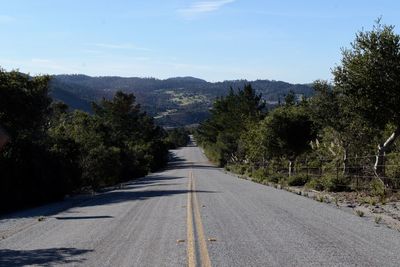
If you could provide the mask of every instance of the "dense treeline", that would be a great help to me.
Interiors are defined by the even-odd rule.
[[[296,99],[295,94],[287,94],[285,102],[275,109],[268,111],[264,110],[261,99],[250,86],[231,92],[228,96],[217,99],[212,109],[210,118],[200,125],[196,136],[199,144],[203,146],[209,157],[220,165],[263,179],[295,185],[307,184],[314,188],[330,190],[352,190],[352,174],[366,178],[367,188],[399,187],[400,173],[397,139],[400,133],[400,35],[396,34],[393,26],[381,25],[379,20],[372,30],[357,33],[355,40],[349,49],[342,50],[343,57],[341,63],[333,69],[334,82],[318,81],[314,82],[315,95],[308,99]],[[307,169],[307,174],[295,173],[295,171]],[[318,173],[311,172],[318,169]]]
[[[68,106],[60,102],[53,102],[48,94],[50,77],[46,76],[31,77],[16,71],[7,72],[0,69],[0,134],[7,143],[0,151],[0,168],[1,172],[0,187],[0,212],[63,198],[67,194],[84,189],[93,190],[144,175],[166,164],[168,156],[168,148],[186,144],[183,131],[175,130],[171,136],[161,128],[155,125],[152,118],[146,115],[136,103],[134,95],[117,92],[111,100],[104,99],[93,106],[93,115],[80,111],[69,112]]]
[[[166,142],[169,148],[172,149],[176,149],[176,148],[185,146],[189,143],[190,139],[189,134],[190,136],[190,131],[184,128],[174,128],[172,129],[167,131],[168,135],[166,139]]]

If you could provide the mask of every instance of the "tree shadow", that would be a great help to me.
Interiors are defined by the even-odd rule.
[[[129,192],[119,192],[122,191],[126,191],[130,189],[141,188],[145,189],[145,187],[158,183],[166,182],[177,179],[181,179],[184,177],[174,176],[169,176],[158,174],[157,173],[148,176],[141,180],[134,180],[122,184],[121,188],[106,190],[95,195],[87,194],[75,196],[62,201],[50,203],[39,207],[28,209],[7,214],[2,214],[0,217],[0,222],[5,219],[24,218],[28,218],[42,216],[51,216],[75,207],[89,206],[93,203],[105,203],[105,198],[112,197],[111,201],[121,202],[123,199],[132,200],[137,196],[139,200],[144,198],[141,194],[129,194]],[[150,193],[145,195],[151,195]]]
[[[222,169],[213,165],[197,163],[198,164],[186,163],[184,164],[178,164],[174,165],[172,169],[210,169],[208,170]]]
[[[77,220],[94,219],[102,219],[115,218],[112,216],[105,215],[103,216],[58,216],[53,218],[56,218],[58,220]]]
[[[210,163],[206,162],[198,162],[194,163],[176,155],[174,155],[170,160],[166,168],[167,170],[176,169],[194,168],[205,169],[217,169],[219,168]]]
[[[89,201],[83,202],[73,207],[79,207],[98,206],[114,204],[131,201],[140,201],[152,198],[169,196],[189,193],[191,191],[184,189],[186,190],[153,190],[137,191],[121,190],[109,192],[98,196],[94,198]],[[219,193],[216,191],[196,190],[192,190],[192,192],[201,193]]]
[[[98,194],[93,196],[89,194],[76,196],[68,198],[63,201],[52,203],[31,209],[16,212],[8,214],[4,214],[0,216],[0,221],[4,219],[23,218],[29,218],[41,216],[52,216],[61,212],[65,212],[72,208],[79,207],[85,207],[102,205],[125,202],[123,201],[144,200],[150,198],[174,195],[179,194],[187,194],[187,190],[146,190],[147,188],[154,187],[164,187],[165,189],[169,186],[179,185],[179,183],[172,182],[172,180],[178,180],[188,177],[173,176],[169,176],[161,171],[160,172],[154,173],[142,178],[123,183],[119,186],[104,189]],[[172,153],[172,157],[168,165],[167,169],[183,169],[187,168],[200,169],[216,169],[215,166],[201,162],[196,164],[178,156],[174,153]],[[213,191],[196,191],[202,193],[216,193]],[[142,190],[140,191],[128,191],[132,189]]]
[[[15,267],[31,265],[49,266],[53,266],[58,264],[75,263],[82,263],[87,259],[82,257],[84,254],[94,251],[92,250],[81,249],[71,248],[51,248],[47,249],[23,250],[0,249],[0,266],[17,266]]]

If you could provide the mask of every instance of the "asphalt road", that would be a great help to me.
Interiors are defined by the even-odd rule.
[[[65,201],[13,214],[0,218],[0,266],[24,266],[28,265],[51,266],[65,265],[70,266],[400,266],[400,233],[382,226],[377,227],[371,221],[301,196],[250,182],[225,173],[209,164],[198,147],[186,147],[173,152],[176,160],[166,170],[127,184],[120,189],[90,197],[72,198]]]

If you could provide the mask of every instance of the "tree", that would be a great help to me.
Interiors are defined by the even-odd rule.
[[[313,87],[316,93],[308,102],[308,108],[311,118],[318,126],[321,130],[318,137],[338,146],[338,151],[330,151],[329,155],[335,157],[338,161],[340,156],[343,161],[343,174],[346,174],[347,170],[348,154],[361,154],[367,150],[369,154],[369,146],[366,144],[370,143],[372,136],[376,134],[360,116],[352,111],[352,107],[348,105],[349,103],[343,100],[344,96],[333,86],[324,81],[315,81]]]
[[[378,145],[378,150],[374,167],[377,177],[382,176],[384,167],[383,156],[388,150],[400,134],[400,96],[399,92],[400,84],[400,36],[394,32],[394,26],[382,25],[379,19],[371,31],[362,31],[357,34],[355,40],[351,45],[351,49],[343,49],[341,64],[333,70],[335,90],[341,95],[344,102],[351,112],[360,116],[374,128],[382,131],[388,123],[395,125],[395,129],[389,137]]]
[[[215,102],[212,109],[210,118],[201,124],[197,132],[197,139],[199,143],[205,147],[205,151],[211,156],[213,160],[218,162],[222,166],[229,162],[239,161],[238,146],[241,133],[247,130],[249,126],[263,118],[264,114],[265,104],[262,100],[261,95],[257,95],[249,83],[236,92],[232,88],[227,96],[218,98]]]
[[[316,135],[314,125],[309,116],[306,108],[301,104],[299,105],[292,105],[279,107],[270,112],[270,113],[260,124],[263,143],[265,150],[264,154],[270,158],[275,157],[286,157],[289,161],[289,177],[292,172],[293,163],[298,156],[310,149],[310,141],[314,139]]]
[[[16,71],[7,72],[0,69],[0,124],[10,140],[0,152],[0,167],[1,171],[0,188],[0,203],[6,204],[0,206],[0,211],[43,202],[63,197],[66,189],[66,181],[63,176],[57,156],[49,148],[49,140],[47,134],[47,130],[49,119],[51,99],[48,95],[48,76],[31,77]]]
[[[176,149],[176,148],[185,146],[189,143],[190,139],[189,136],[189,132],[187,129],[183,128],[174,128],[174,129],[167,131],[167,136],[165,140],[165,141],[170,149]]]

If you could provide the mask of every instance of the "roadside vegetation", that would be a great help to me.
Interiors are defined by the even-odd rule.
[[[196,139],[210,159],[219,165],[229,170],[250,177],[257,182],[279,184],[283,186],[305,186],[313,190],[334,192],[361,191],[372,197],[384,202],[388,195],[400,188],[400,144],[397,140],[400,132],[400,35],[395,33],[393,26],[383,25],[378,20],[371,30],[358,32],[350,48],[342,50],[342,60],[332,71],[334,79],[331,83],[327,81],[315,81],[313,86],[315,93],[313,97],[299,99],[292,92],[286,95],[285,101],[272,110],[267,110],[261,98],[249,85],[230,92],[227,96],[218,98],[213,105],[210,118],[201,124],[196,133]]]
[[[91,191],[142,176],[165,165],[168,158],[168,149],[186,145],[188,136],[184,130],[173,130],[168,132],[155,125],[153,119],[144,113],[136,102],[133,94],[116,93],[111,100],[104,99],[98,103],[93,103],[93,115],[79,110],[70,112],[68,106],[60,102],[53,102],[49,95],[49,82],[51,78],[47,76],[30,77],[17,71],[6,72],[0,69],[0,122],[2,145],[0,153],[0,168],[1,172],[0,187],[0,212],[61,199],[67,194],[85,191]]]

